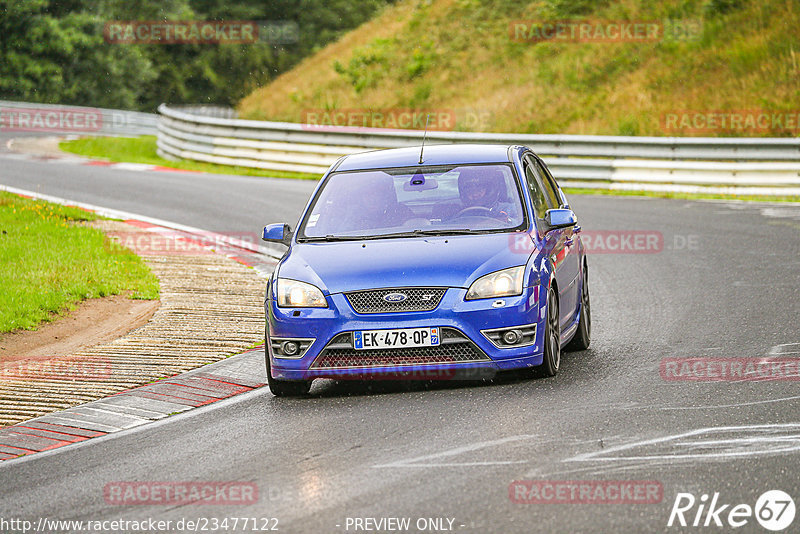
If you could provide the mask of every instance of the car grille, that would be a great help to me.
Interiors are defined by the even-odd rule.
[[[432,287],[413,287],[411,288],[389,288],[359,291],[345,293],[347,300],[357,313],[384,313],[418,311],[430,311],[436,308],[446,292],[446,288]],[[398,302],[388,302],[383,297],[393,293],[402,294],[406,296],[405,300]]]
[[[430,364],[445,364],[490,361],[489,357],[473,343],[461,332],[452,328],[441,328],[442,337],[440,346],[390,349],[357,350],[353,348],[352,336],[350,332],[339,334],[330,341],[313,362],[310,368],[323,369],[358,367],[371,367]]]

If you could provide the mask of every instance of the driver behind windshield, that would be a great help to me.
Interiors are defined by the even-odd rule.
[[[504,174],[500,169],[483,166],[462,167],[458,180],[458,186],[460,199],[462,204],[461,214],[490,216],[506,222],[510,222],[512,214],[516,214],[515,205],[506,199],[506,184]]]

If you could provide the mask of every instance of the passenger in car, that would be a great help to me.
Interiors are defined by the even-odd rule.
[[[326,228],[330,228],[330,233],[370,230],[400,226],[405,221],[415,216],[412,210],[406,206],[398,202],[394,181],[391,176],[382,173],[345,178],[353,181],[340,189],[336,198],[329,199],[330,204],[325,209],[328,213],[324,214]],[[361,202],[354,202],[355,198]],[[359,209],[353,209],[356,205]]]

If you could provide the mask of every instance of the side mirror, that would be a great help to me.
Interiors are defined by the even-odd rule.
[[[547,211],[544,218],[545,228],[545,233],[555,229],[571,227],[577,225],[577,218],[573,211],[569,209],[552,209]]]
[[[290,245],[293,234],[290,225],[283,223],[274,223],[264,227],[262,235],[262,240],[264,241],[281,243],[287,246]]]

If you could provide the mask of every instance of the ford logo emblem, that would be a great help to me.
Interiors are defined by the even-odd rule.
[[[382,298],[387,302],[393,303],[398,302],[402,302],[408,299],[407,295],[402,293],[395,292],[387,294]]]

